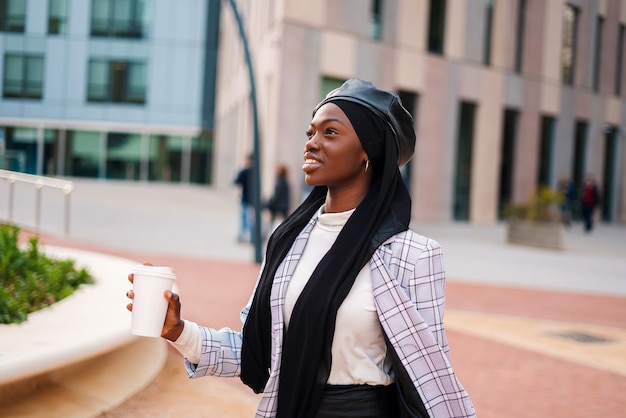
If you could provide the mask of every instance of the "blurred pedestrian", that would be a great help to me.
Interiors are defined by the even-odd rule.
[[[598,188],[592,175],[589,174],[585,179],[584,185],[580,194],[582,208],[582,212],[584,224],[584,232],[590,233],[593,229],[595,209],[599,205],[600,195]]]
[[[276,180],[273,194],[269,199],[267,203],[267,208],[270,213],[270,224],[269,231],[271,232],[276,228],[277,223],[285,219],[289,213],[290,197],[290,186],[287,178],[288,174],[288,170],[286,166],[281,164],[277,167],[276,174]]]
[[[238,173],[233,183],[240,188],[240,226],[238,236],[238,242],[251,242],[253,237],[253,218],[252,214],[253,208],[253,168],[254,160],[252,155],[247,155],[244,167]]]
[[[570,180],[567,176],[563,176],[560,180],[558,186],[558,190],[561,195],[562,200],[561,207],[561,217],[562,221],[565,226],[570,226],[578,197],[577,189],[573,181]]]

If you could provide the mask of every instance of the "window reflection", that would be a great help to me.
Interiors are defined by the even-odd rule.
[[[106,158],[106,178],[112,179],[135,180],[139,180],[140,176],[141,150],[141,137],[139,134],[117,133],[110,133],[107,135]]]
[[[573,84],[576,54],[576,43],[578,19],[578,10],[574,7],[570,5],[565,5],[564,14],[564,25],[563,42],[561,62],[562,70],[562,79],[565,84]]]
[[[101,153],[101,136],[100,132],[86,131],[67,131],[66,136],[66,145],[64,167],[64,174],[69,176],[82,177],[91,177],[95,178],[99,177],[99,164]]]
[[[151,135],[149,143],[148,170],[148,179],[152,181],[179,182],[181,178],[181,165],[183,150],[183,137],[179,136]]]

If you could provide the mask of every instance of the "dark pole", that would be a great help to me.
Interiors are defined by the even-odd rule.
[[[252,62],[242,19],[238,11],[235,0],[228,0],[235,16],[243,45],[246,63],[248,67],[253,120],[253,158],[254,162],[253,167],[253,202],[255,211],[255,215],[253,235],[253,242],[255,249],[255,263],[262,263],[261,222],[261,212],[262,210],[260,196],[260,148],[256,92]]]

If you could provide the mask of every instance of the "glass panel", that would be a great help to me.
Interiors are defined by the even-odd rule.
[[[491,45],[493,17],[493,0],[488,0],[487,3],[485,13],[485,30],[483,56],[483,62],[486,66],[491,64]]]
[[[417,111],[418,97],[415,93],[407,91],[399,91],[398,94],[403,106],[412,116],[414,121],[414,128],[417,122]],[[413,165],[417,160],[416,158],[412,158],[411,160],[400,169],[405,185],[410,192],[412,189],[411,179],[412,177]]]
[[[146,83],[146,67],[145,63],[132,63],[130,66],[128,78],[128,87],[126,97],[126,101],[132,103],[145,103]]]
[[[602,220],[606,222],[612,222],[614,211],[614,187],[616,183],[617,159],[618,155],[617,151],[617,147],[619,136],[619,128],[612,126],[605,129],[605,139],[603,180],[603,184],[600,190],[601,208],[601,212]]]
[[[553,141],[555,126],[555,118],[548,116],[543,116],[541,120],[541,130],[539,163],[538,182],[537,184],[539,188],[544,187],[550,187],[551,183],[552,159]]]
[[[31,98],[36,98],[40,99],[42,97],[43,83],[43,57],[27,57],[26,74],[24,97]]]
[[[108,36],[108,23],[110,12],[110,7],[109,0],[92,0],[91,17],[91,36]]]
[[[67,131],[66,136],[65,175],[80,177],[88,177],[95,178],[99,177],[99,165],[101,153],[101,141],[99,132],[81,131]]]
[[[98,60],[90,60],[89,65],[87,100],[100,102],[103,101],[107,101],[109,97],[108,91],[109,69],[109,62]]]
[[[127,62],[121,61],[114,61],[110,63],[111,78],[110,81],[110,91],[111,93],[110,100],[114,102],[126,102],[127,84],[128,68],[129,66]]]
[[[7,130],[7,140],[6,149],[12,153],[21,155],[23,159],[23,165],[21,169],[23,172],[31,174],[37,174],[37,129],[33,128],[16,127]]]
[[[133,19],[132,0],[113,0],[113,19],[112,23],[114,36],[124,36],[130,33],[133,23]]]
[[[60,145],[59,140],[60,131],[55,129],[44,129],[44,143],[43,166],[42,171],[44,175],[53,176],[57,174],[57,159]]]
[[[585,168],[585,159],[588,130],[588,123],[582,120],[576,121],[576,127],[574,141],[574,152],[572,164],[572,180],[577,190],[581,188],[583,184]],[[572,219],[577,220],[582,220],[581,208],[577,199],[572,206]]]
[[[322,99],[331,91],[341,86],[341,84],[346,80],[328,77],[322,77],[321,84],[320,99]]]
[[[22,97],[22,91],[24,68],[24,60],[22,56],[12,55],[5,55],[4,66],[3,89],[3,97]]]
[[[190,175],[189,178],[191,183],[206,184],[210,184],[211,182],[212,138],[207,135],[192,138]]]
[[[504,122],[501,141],[501,153],[499,195],[499,202],[498,213],[499,219],[503,219],[504,215],[504,208],[512,201],[513,191],[513,184],[515,156],[515,146],[517,134],[518,118],[518,111],[507,109],[504,112]]]
[[[470,190],[471,182],[473,142],[474,125],[476,109],[476,105],[472,103],[462,102],[460,107],[457,140],[455,188],[453,212],[454,220],[469,220],[470,216]]]
[[[178,136],[152,135],[149,142],[149,156],[148,171],[149,169],[148,179],[152,181],[180,182],[181,176],[181,167],[183,143],[183,138]]]
[[[599,90],[600,82],[600,67],[602,55],[603,34],[604,20],[602,17],[598,17],[596,21],[595,47],[594,50],[593,75],[593,90],[597,92]]]
[[[521,72],[523,58],[524,44],[525,29],[526,9],[526,0],[519,0],[518,7],[517,30],[517,36],[514,68],[517,73]]]
[[[23,33],[25,29],[26,4],[26,0],[8,0],[8,4],[6,7],[6,15],[4,25],[3,30],[7,32],[14,32]]]
[[[110,179],[139,180],[140,173],[141,151],[141,135],[137,134],[117,133],[109,133],[107,137],[106,172],[106,177]]]
[[[48,34],[63,34],[67,33],[67,0],[49,0],[49,7]]]
[[[380,40],[382,36],[382,32],[381,23],[382,25],[381,6],[382,0],[372,0],[371,9],[371,34],[372,38],[376,40]]]
[[[617,96],[621,96],[622,84],[624,52],[625,24],[619,24],[618,38],[617,53],[616,64],[615,81],[614,94]]]
[[[574,74],[576,54],[576,42],[577,32],[578,12],[576,8],[570,5],[566,5],[564,11],[564,26],[562,54],[561,60],[562,72],[562,79],[565,84],[572,84],[574,79]]]
[[[442,54],[444,46],[445,23],[446,5],[446,0],[431,0],[430,3],[429,22],[428,41],[428,51],[434,53]]]

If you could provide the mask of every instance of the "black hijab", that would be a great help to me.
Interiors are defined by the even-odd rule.
[[[350,290],[358,273],[369,260],[377,247],[388,238],[409,228],[411,201],[397,166],[398,151],[392,128],[376,114],[359,104],[338,98],[330,101],[339,106],[350,120],[370,160],[370,170],[374,170],[371,186],[366,196],[348,220],[330,249],[316,267],[296,303],[283,342],[278,397],[277,418],[315,417],[331,367],[331,351],[337,311]],[[268,379],[271,360],[271,326],[270,293],[276,272],[297,237],[324,202],[327,191],[326,186],[317,186],[294,212],[280,224],[268,241],[264,266],[243,331],[241,380],[257,393],[262,392]]]

